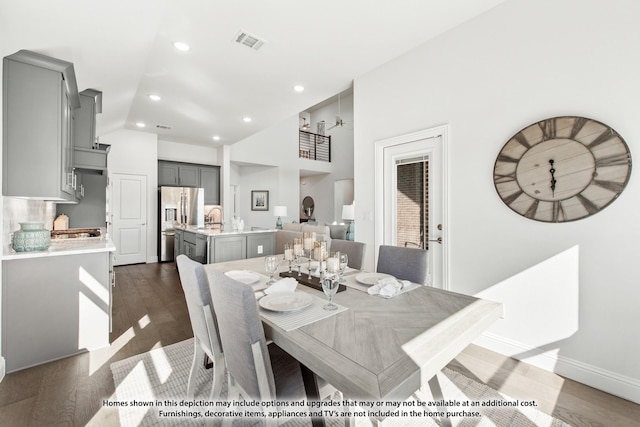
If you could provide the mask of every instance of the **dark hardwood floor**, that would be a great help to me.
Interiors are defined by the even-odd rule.
[[[6,375],[0,386],[0,426],[119,426],[117,410],[103,407],[102,400],[114,396],[114,385],[109,365],[113,362],[189,338],[192,334],[185,302],[174,263],[127,265],[116,268],[116,286],[113,291],[113,331],[109,348],[78,355]],[[640,426],[640,406],[540,369],[476,346],[470,345],[448,367],[478,381],[483,382],[515,398],[537,400],[541,410],[565,421],[576,427],[587,426]]]

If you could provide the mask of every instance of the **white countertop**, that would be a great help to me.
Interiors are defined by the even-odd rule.
[[[10,260],[34,258],[49,256],[59,256],[103,252],[114,252],[116,248],[113,242],[110,238],[104,236],[100,238],[58,239],[53,239],[50,246],[47,250],[39,251],[17,252],[10,248],[5,247],[1,260]]]
[[[209,236],[225,236],[245,234],[266,233],[273,233],[277,231],[276,229],[261,229],[255,230],[245,229],[241,231],[233,230],[226,231],[222,231],[217,228],[199,228],[193,225],[186,226],[176,226],[175,229],[180,230],[191,232],[198,234],[203,234]]]

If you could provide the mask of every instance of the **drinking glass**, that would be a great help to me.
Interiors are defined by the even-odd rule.
[[[321,279],[323,291],[330,301],[322,308],[325,310],[335,310],[339,307],[332,302],[332,298],[337,292],[339,284],[337,275],[332,273],[326,273],[322,275]]]
[[[345,253],[339,253],[338,260],[339,258],[339,269],[340,273],[339,280],[340,283],[344,283],[345,279],[344,277],[344,273],[348,265],[348,255]]]
[[[339,272],[339,262],[340,252],[331,252],[330,256],[327,258],[326,263],[326,268],[327,272],[331,273],[335,273]]]
[[[277,256],[273,255],[269,256],[265,256],[265,268],[266,272],[270,274],[269,281],[268,279],[267,285],[272,285],[275,281],[273,277],[274,273],[277,271],[279,263],[278,262]]]

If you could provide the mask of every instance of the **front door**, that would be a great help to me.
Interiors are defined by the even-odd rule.
[[[112,207],[113,239],[116,249],[114,266],[147,262],[147,181],[145,175],[111,174],[112,190]]]

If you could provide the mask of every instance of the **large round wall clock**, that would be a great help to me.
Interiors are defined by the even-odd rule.
[[[567,222],[582,219],[599,212],[613,202],[625,188],[631,174],[631,156],[627,145],[621,136],[609,126],[592,119],[571,116],[550,118],[527,126],[508,140],[499,153],[494,166],[494,183],[499,196],[507,206],[517,213],[529,219],[545,222]]]

